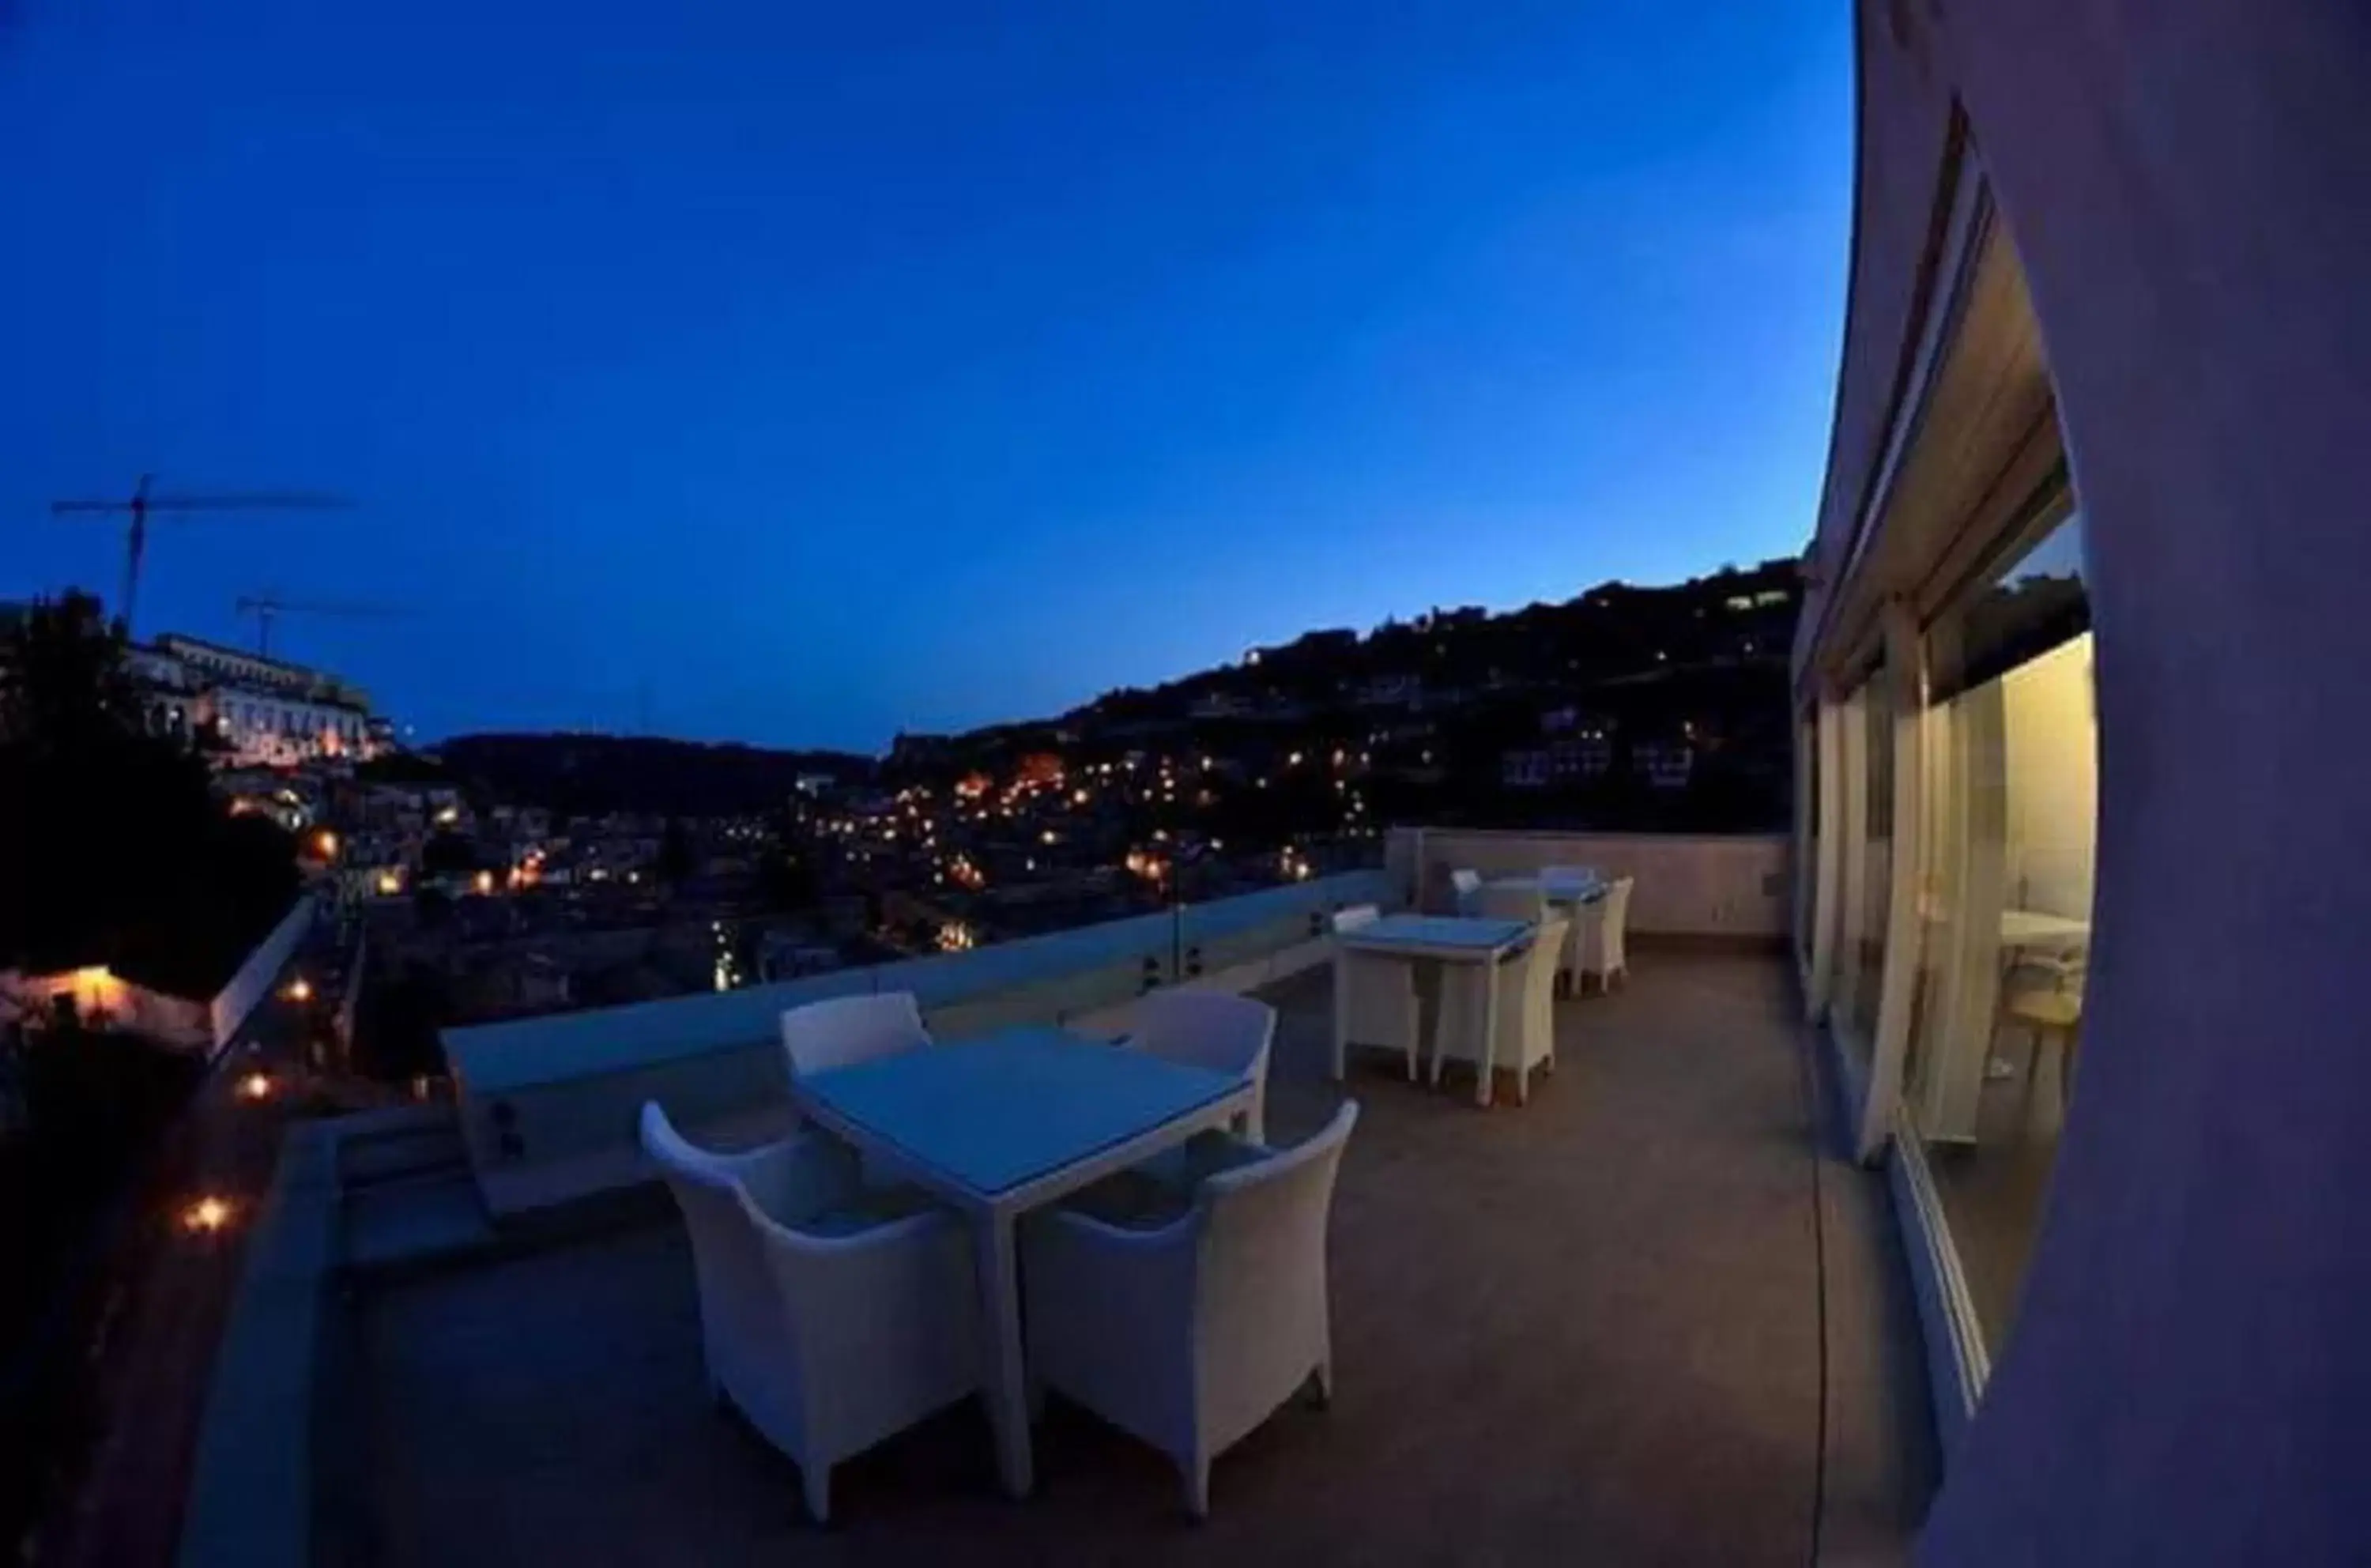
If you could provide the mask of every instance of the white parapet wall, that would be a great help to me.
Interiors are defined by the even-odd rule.
[[[300,894],[274,929],[261,940],[207,1006],[214,1048],[217,1054],[227,1046],[256,1005],[269,993],[273,982],[314,925],[319,905],[310,893]]]
[[[839,996],[903,991],[914,994],[934,1035],[949,1039],[1019,1023],[1058,1023],[1090,1033],[1118,1033],[1132,1000],[1149,987],[1179,985],[1251,988],[1322,959],[1330,913],[1350,904],[1394,903],[1383,871],[1346,873],[1216,902],[973,950],[768,986],[446,1030],[443,1039],[457,1090],[463,1137],[486,1205],[498,1216],[549,1206],[649,1180],[634,1137],[641,1103],[654,1099],[702,1140],[725,1147],[779,1135],[791,1122],[786,1064],[779,1041],[779,1017],[788,1008]]]
[[[1779,943],[1787,940],[1792,916],[1789,842],[1784,835],[1717,835],[1558,833],[1442,828],[1394,828],[1387,844],[1386,867],[1398,896],[1418,906],[1441,907],[1451,870],[1469,868],[1487,877],[1526,874],[1548,866],[1589,865],[1612,877],[1634,878],[1627,926],[1633,935],[1735,939]]]

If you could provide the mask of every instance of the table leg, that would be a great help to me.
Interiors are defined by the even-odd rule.
[[[1342,1081],[1346,1075],[1347,1042],[1347,1016],[1348,1002],[1348,967],[1352,957],[1347,950],[1337,947],[1333,958],[1333,1005],[1331,1068],[1334,1081]]]
[[[984,1391],[994,1433],[1000,1480],[1007,1494],[1016,1499],[1026,1497],[1035,1484],[1023,1353],[1013,1216],[991,1212],[976,1222],[976,1243],[985,1330],[989,1338]]]
[[[1486,1109],[1492,1102],[1496,1025],[1498,1003],[1497,981],[1498,955],[1494,954],[1474,968],[1485,991],[1481,1011],[1483,1032],[1477,1054],[1479,1063],[1476,1104]]]
[[[1430,1057],[1429,1086],[1438,1089],[1442,1081],[1446,1047],[1449,1043],[1449,1027],[1452,1011],[1450,988],[1456,981],[1451,966],[1436,963],[1433,969],[1435,1005],[1429,1036]]]

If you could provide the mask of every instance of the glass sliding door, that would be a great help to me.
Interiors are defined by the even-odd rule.
[[[2067,515],[2030,549],[1949,607],[1927,631],[1928,705],[1921,719],[1923,875],[1918,892],[1920,943],[1903,1076],[1906,1117],[1920,1140],[1984,1343],[1996,1351],[2013,1318],[2079,1058],[2084,986],[2089,940],[2097,819],[2097,723],[2079,517]]]
[[[1880,662],[1843,704],[1845,859],[1839,892],[1843,906],[1833,1017],[1837,1034],[1866,1072],[1869,1066],[1881,991],[1893,861],[1893,709],[1889,669]]]
[[[1808,718],[1798,725],[1795,814],[1796,820],[1796,853],[1793,882],[1793,922],[1799,971],[1808,978],[1813,963],[1821,817],[1819,796],[1818,736],[1816,718]]]

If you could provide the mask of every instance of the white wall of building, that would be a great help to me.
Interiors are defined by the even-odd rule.
[[[2093,902],[2098,812],[2098,751],[2092,670],[2093,638],[2088,634],[2008,673],[2003,679],[2009,887],[2015,906],[2080,919],[2089,918]]]
[[[237,765],[285,765],[322,756],[367,756],[376,753],[366,712],[354,709],[235,686],[217,687],[207,699],[212,715],[220,724]]]
[[[1628,913],[1628,931],[1648,936],[1728,937],[1782,942],[1790,931],[1789,843],[1785,835],[1695,836],[1394,828],[1387,845],[1386,864],[1407,896],[1430,907],[1452,869],[1471,869],[1487,877],[1521,875],[1559,865],[1590,866],[1613,878],[1629,875],[1636,881]]]

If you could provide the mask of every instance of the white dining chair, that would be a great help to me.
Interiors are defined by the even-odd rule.
[[[690,1236],[709,1388],[799,1466],[807,1508],[817,1522],[828,1522],[830,1470],[836,1465],[979,1389],[983,1366],[969,1237],[952,1215],[926,1209],[883,1220],[870,1209],[852,1153],[827,1137],[804,1134],[746,1154],[720,1156],[681,1139],[659,1105],[645,1102],[641,1114],[641,1143],[677,1199]]]
[[[1626,911],[1635,879],[1624,876],[1608,883],[1601,898],[1578,906],[1569,933],[1566,966],[1574,976],[1576,990],[1588,976],[1596,975],[1602,989],[1610,990],[1616,975],[1626,980],[1625,932]]]
[[[1322,1132],[1290,1149],[1273,1152],[1237,1145],[1232,1165],[1200,1181],[1187,1213],[1155,1229],[1130,1228],[1058,1207],[1024,1221],[1022,1232],[1029,1362],[1035,1382],[1063,1394],[1174,1459],[1181,1470],[1189,1514],[1207,1516],[1211,1461],[1314,1379],[1320,1399],[1330,1399],[1333,1382],[1325,1257],[1328,1214],[1341,1155],[1359,1114],[1356,1102],[1346,1102]]]
[[[1337,948],[1334,959],[1339,969],[1336,1004],[1343,1009],[1342,1037],[1347,1044],[1395,1050],[1403,1054],[1409,1081],[1415,1081],[1418,1072],[1420,1018],[1413,965],[1399,958]],[[1359,930],[1381,918],[1379,908],[1371,905],[1345,907],[1333,917],[1336,934]]]
[[[910,993],[897,992],[826,999],[787,1009],[780,1016],[781,1033],[793,1076],[799,1077],[868,1061],[929,1045],[931,1039],[923,1024],[916,999]]]
[[[1555,1070],[1555,987],[1569,922],[1560,915],[1544,921],[1527,951],[1498,964],[1488,979],[1497,987],[1496,1032],[1484,1055],[1480,987],[1471,985],[1457,986],[1443,998],[1447,1013],[1431,1075],[1437,1083],[1440,1076],[1440,1052],[1449,1049],[1484,1072],[1484,1063],[1516,1073],[1518,1103],[1527,1103],[1529,1077],[1534,1067]]]
[[[1483,880],[1478,871],[1468,869],[1452,869],[1450,877],[1454,913],[1461,915],[1470,914],[1475,898],[1481,889]]]
[[[1254,1087],[1251,1105],[1238,1129],[1254,1144],[1265,1143],[1265,1094],[1277,1020],[1276,1009],[1256,998],[1217,991],[1172,990],[1151,993],[1136,1002],[1124,1045],[1166,1060],[1201,1067],[1248,1082]]]

